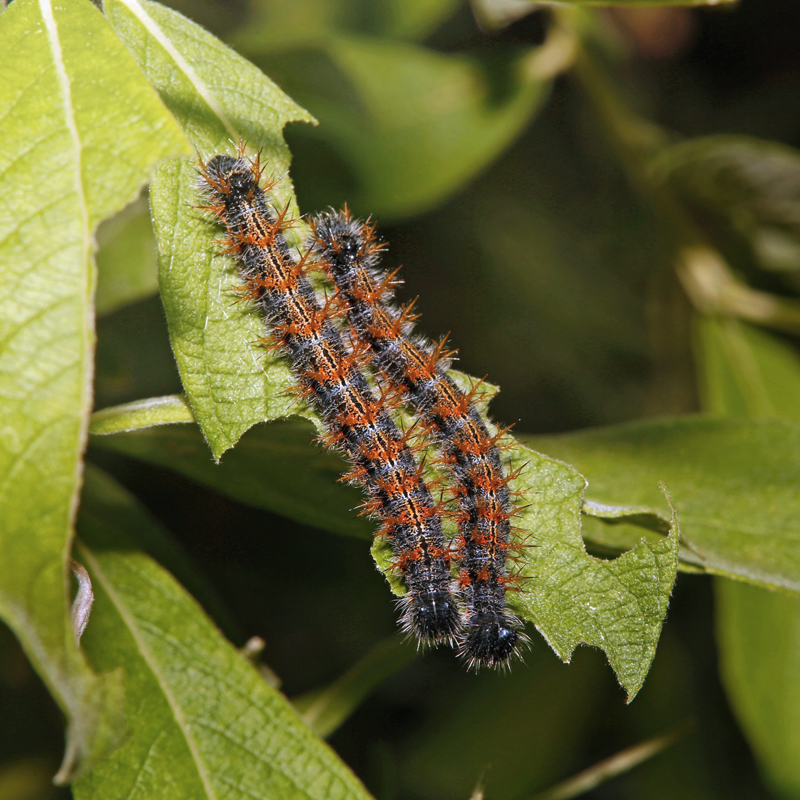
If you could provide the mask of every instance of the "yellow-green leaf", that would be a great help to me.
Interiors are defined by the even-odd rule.
[[[59,778],[66,779],[75,763],[99,756],[120,732],[120,695],[115,681],[92,673],[76,645],[69,620],[67,570],[90,406],[93,365],[93,236],[98,223],[135,199],[159,158],[189,152],[185,141],[165,107],[98,10],[87,0],[55,5],[48,0],[17,0],[0,17],[0,211],[0,520],[0,613],[19,638],[33,664],[65,712],[69,722],[68,753]]]

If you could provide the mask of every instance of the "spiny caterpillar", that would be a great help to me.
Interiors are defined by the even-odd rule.
[[[394,299],[394,273],[386,275],[378,266],[383,245],[375,241],[374,226],[354,219],[346,211],[324,213],[312,221],[313,232],[309,242],[310,250],[333,281],[356,343],[370,349],[379,378],[389,391],[399,392],[411,405],[436,444],[451,475],[459,509],[459,532],[454,549],[459,566],[458,578],[465,611],[464,626],[458,637],[459,652],[473,666],[505,666],[526,639],[519,629],[521,623],[506,607],[505,594],[514,577],[508,574],[508,552],[519,546],[512,541],[510,520],[515,512],[509,481],[513,478],[503,466],[497,444],[500,435],[491,435],[470,394],[464,394],[447,374],[451,355],[412,332],[414,316],[408,308],[397,308]]]
[[[228,250],[235,259],[249,295],[262,310],[271,334],[270,346],[287,357],[298,382],[298,394],[312,403],[326,426],[325,444],[343,452],[354,466],[347,478],[362,485],[368,494],[366,509],[380,520],[380,530],[392,543],[396,568],[403,576],[408,592],[402,600],[401,625],[425,645],[455,641],[462,621],[452,587],[449,550],[442,529],[442,504],[434,502],[406,434],[401,433],[387,411],[384,397],[377,400],[358,364],[364,359],[358,348],[348,350],[334,322],[331,306],[321,303],[307,277],[308,258],[294,259],[282,233],[292,224],[285,211],[274,213],[266,195],[272,187],[260,188],[261,170],[258,159],[247,159],[241,146],[238,157],[216,155],[200,168],[202,183],[209,202],[204,208],[219,217],[226,226]]]

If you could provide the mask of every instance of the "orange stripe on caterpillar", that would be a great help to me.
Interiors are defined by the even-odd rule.
[[[520,631],[521,623],[506,607],[505,596],[509,583],[516,580],[508,574],[508,552],[512,547],[510,518],[515,514],[508,474],[498,452],[497,436],[492,436],[469,395],[464,394],[447,375],[450,354],[411,333],[415,317],[410,307],[398,308],[394,302],[395,273],[387,274],[378,268],[380,252],[386,247],[375,240],[374,225],[350,218],[348,210],[322,214],[312,221],[313,232],[308,248],[333,281],[351,329],[351,336],[371,349],[380,378],[394,390],[402,392],[434,440],[455,483],[454,491],[459,508],[459,533],[455,543],[461,592],[465,606],[465,626],[459,637],[459,652],[473,666],[505,666],[527,639]]]
[[[261,308],[275,340],[274,347],[289,359],[298,383],[297,392],[315,406],[327,429],[324,443],[343,452],[354,463],[350,479],[363,485],[369,497],[366,508],[380,520],[380,530],[392,543],[397,567],[403,576],[409,592],[401,599],[403,627],[426,645],[454,641],[462,621],[454,595],[448,551],[442,529],[442,506],[433,500],[408,441],[393,422],[382,400],[376,399],[357,363],[358,351],[348,350],[333,322],[330,307],[320,302],[305,274],[307,262],[293,258],[282,232],[293,222],[287,218],[287,208],[276,214],[270,205],[266,190],[259,186],[261,170],[258,160],[250,161],[240,152],[238,158],[218,154],[201,166],[202,186],[209,200],[208,208],[222,220],[227,228],[229,249],[247,286],[247,292]]]

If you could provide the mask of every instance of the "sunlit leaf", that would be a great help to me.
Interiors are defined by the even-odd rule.
[[[90,471],[79,519],[76,555],[90,572],[97,601],[81,644],[96,669],[123,671],[129,736],[119,748],[73,785],[75,800],[104,800],[138,793],[143,797],[265,799],[277,797],[291,799],[369,798],[365,790],[339,758],[304,725],[283,696],[265,682],[255,668],[226,641],[194,601],[171,576],[127,537],[131,529],[144,528],[151,539],[160,534],[130,496],[106,477]]]
[[[216,458],[234,445],[245,431],[257,422],[306,411],[288,391],[293,383],[288,367],[275,355],[270,355],[259,342],[266,334],[263,321],[251,303],[243,302],[235,290],[241,284],[236,267],[229,258],[220,256],[220,229],[209,223],[195,207],[199,201],[195,168],[190,164],[174,161],[161,165],[151,192],[156,231],[159,242],[160,276],[163,303],[167,313],[171,341],[185,390],[195,416]]]
[[[231,290],[235,279],[229,262],[217,256],[219,233],[196,207],[203,202],[198,191],[196,165],[175,161],[162,164],[151,187],[151,205],[158,244],[159,280],[173,349],[192,410],[217,458],[253,424],[291,409],[292,401],[284,393],[289,377],[279,366],[271,381],[265,373],[275,362],[254,342],[263,336],[261,324]],[[283,126],[291,120],[311,121],[311,117],[287,97],[272,81],[210,34],[177,13],[147,0],[110,0],[103,5],[107,16],[202,157],[207,158],[217,152],[234,152],[238,140],[244,140],[253,151],[260,151],[270,173],[278,177],[287,171],[291,157],[282,137]],[[294,205],[292,183],[285,177],[276,191],[276,203]]]
[[[93,360],[93,235],[99,223],[135,199],[159,158],[188,152],[188,147],[168,112],[98,10],[87,0],[63,4],[17,0],[0,17],[0,129],[0,259],[2,263],[0,301],[0,417],[4,429],[0,438],[0,551],[0,610],[67,716],[70,727],[67,757],[59,777],[65,779],[77,761],[96,758],[121,731],[117,682],[92,674],[75,643],[67,612],[67,565],[90,407]]]

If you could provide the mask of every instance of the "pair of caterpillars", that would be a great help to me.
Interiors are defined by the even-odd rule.
[[[471,666],[505,666],[524,640],[519,622],[506,606],[509,551],[514,548],[510,521],[514,511],[508,476],[493,436],[469,396],[464,394],[447,374],[448,357],[411,332],[413,316],[395,305],[393,288],[397,283],[378,268],[381,246],[375,239],[372,226],[351,218],[347,212],[329,212],[314,218],[306,255],[295,259],[281,233],[290,223],[285,213],[276,213],[260,183],[261,167],[240,153],[237,158],[218,154],[201,167],[203,189],[209,200],[207,208],[223,220],[230,248],[251,296],[264,313],[274,347],[289,359],[301,395],[315,407],[326,427],[325,443],[341,451],[354,465],[348,476],[367,491],[367,509],[380,521],[379,533],[388,538],[408,591],[402,599],[401,626],[424,644],[454,643]],[[452,482],[457,505],[458,534],[453,542],[446,542],[442,527],[443,504],[433,499],[409,436],[398,428],[388,411],[388,396],[399,396],[411,407],[437,447]],[[335,285],[334,303],[320,301],[307,276],[311,269],[323,269]],[[360,368],[369,360],[383,392],[378,398]],[[337,317],[343,315],[350,329],[345,341]],[[457,579],[452,578],[451,561],[457,563]]]

